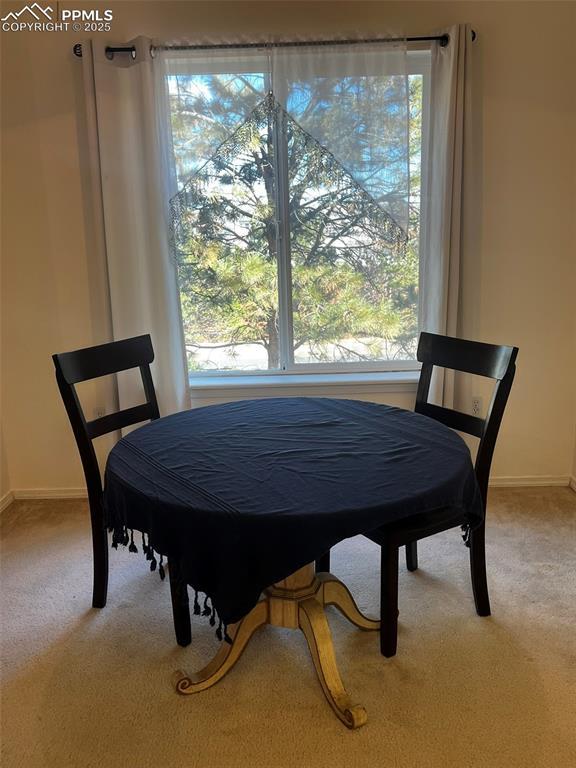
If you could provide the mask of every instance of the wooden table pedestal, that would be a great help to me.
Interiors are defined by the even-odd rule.
[[[331,634],[324,609],[325,605],[335,605],[343,615],[362,630],[379,630],[380,622],[366,617],[361,613],[347,587],[330,573],[314,573],[314,564],[309,564],[266,590],[263,598],[241,621],[228,627],[228,633],[232,640],[231,644],[223,643],[219,651],[209,664],[197,673],[187,674],[181,671],[175,673],[176,690],[182,694],[197,693],[217,683],[236,663],[254,632],[265,624],[303,630],[322,688],[331,707],[346,726],[352,729],[362,726],[368,720],[365,708],[358,704],[353,704],[343,685],[337,666]]]

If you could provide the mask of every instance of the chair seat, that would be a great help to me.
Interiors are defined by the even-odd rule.
[[[398,546],[430,536],[434,534],[467,523],[464,514],[449,508],[443,508],[429,512],[421,513],[384,526],[364,534],[369,539],[380,545],[392,541]]]

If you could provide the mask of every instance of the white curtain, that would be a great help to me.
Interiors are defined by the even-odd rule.
[[[420,324],[422,330],[452,336],[458,335],[460,265],[462,254],[462,226],[464,183],[464,156],[469,155],[472,129],[471,111],[472,99],[471,67],[472,45],[472,28],[468,25],[459,25],[448,29],[450,39],[448,46],[435,45],[432,52],[431,81],[430,139],[427,154],[427,166],[424,170],[426,178],[423,189],[422,250],[420,277]],[[454,376],[435,369],[431,390],[431,400],[448,406],[452,404],[454,393]]]
[[[275,98],[292,118],[308,133],[330,152],[350,175],[392,218],[405,234],[408,230],[408,211],[410,192],[409,121],[409,90],[406,41],[400,40],[386,43],[356,43],[352,45],[303,45],[295,47],[273,47],[271,54],[271,85]]]
[[[113,335],[116,340],[150,332],[155,352],[153,376],[162,416],[190,406],[176,273],[168,245],[168,203],[172,183],[165,169],[169,167],[162,155],[168,148],[158,110],[158,92],[154,62],[150,55],[150,40],[139,38],[129,43],[137,49],[135,59],[128,54],[116,54],[112,61],[105,56],[105,43],[96,40],[82,43],[85,91],[89,120],[95,121],[98,140],[91,159],[94,172],[100,181],[111,306]],[[128,407],[140,401],[139,375],[118,377],[120,407]]]
[[[406,238],[410,190],[409,144],[409,94],[406,41],[399,39],[392,43],[282,46],[274,45],[248,49],[215,50],[159,51],[157,56],[174,102],[185,101],[193,97],[197,123],[189,129],[185,142],[173,153],[177,186],[181,188],[233,135],[259,105],[263,105],[268,95],[308,134],[327,150],[358,185],[367,192],[398,227],[398,238]],[[202,83],[184,85],[181,97],[179,80],[191,75],[210,74],[216,87],[219,79],[225,87],[235,89],[238,98],[228,103],[228,111],[223,112],[211,93],[202,91]],[[203,121],[211,131],[203,131]]]

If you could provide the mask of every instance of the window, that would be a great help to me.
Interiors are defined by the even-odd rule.
[[[181,312],[190,374],[211,373],[400,370],[415,367],[419,297],[420,190],[427,129],[429,51],[408,51],[408,73],[328,74],[309,80],[290,78],[281,104],[273,91],[266,53],[173,58],[165,75],[171,153],[178,194],[172,199],[173,243],[177,259]],[[405,185],[406,221],[399,227],[394,205],[401,206],[400,186]],[[363,99],[371,104],[370,121],[349,107]],[[374,139],[374,125],[389,137],[379,145]]]

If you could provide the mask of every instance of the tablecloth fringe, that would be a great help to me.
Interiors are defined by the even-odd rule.
[[[209,625],[215,627],[218,619],[218,625],[215,631],[215,635],[219,641],[224,640],[231,645],[232,640],[228,634],[227,627],[218,614],[209,595],[205,593],[202,608],[198,599],[201,591],[194,589],[193,615],[201,615],[209,618]],[[112,526],[108,529],[112,534],[112,548],[117,549],[119,544],[128,547],[129,552],[138,554],[139,550],[134,541],[134,530],[125,526]],[[158,567],[158,572],[161,580],[165,580],[164,555],[155,551],[150,542],[150,537],[142,531],[142,550],[150,564],[150,571],[155,571]]]

